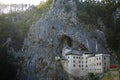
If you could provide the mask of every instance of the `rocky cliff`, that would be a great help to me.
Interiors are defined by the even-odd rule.
[[[88,51],[92,53],[108,53],[106,49],[106,40],[104,36],[104,32],[96,28],[96,26],[82,23],[83,22],[79,22],[77,18],[77,6],[75,0],[56,0],[51,4],[50,8],[44,16],[42,17],[34,24],[32,26],[29,30],[29,32],[27,38],[25,38],[24,43],[23,49],[22,50],[19,54],[19,57],[18,57],[20,61],[19,64],[21,66],[19,70],[18,71],[18,78],[20,78],[20,80],[69,80],[70,76],[70,75],[65,72],[62,67],[60,63],[54,59],[56,55],[61,55],[62,48],[66,46],[83,51]]]

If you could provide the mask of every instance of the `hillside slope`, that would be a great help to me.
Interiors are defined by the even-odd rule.
[[[104,74],[103,78],[99,80],[120,80],[120,73],[118,69],[113,69],[111,70],[110,70],[105,73]]]
[[[18,77],[22,79],[21,80],[45,80],[49,79],[52,80],[69,80],[70,78],[69,74],[66,73],[63,69],[61,65],[58,61],[57,63],[54,58],[55,58],[55,55],[61,55],[62,48],[66,46],[83,51],[88,51],[94,53],[108,53],[107,49],[106,48],[106,40],[104,34],[105,33],[101,30],[97,29],[97,26],[92,24],[85,24],[81,22],[78,21],[77,16],[77,12],[78,10],[76,1],[72,0],[56,0],[51,4],[50,8],[44,16],[45,17],[40,18],[30,29],[27,37],[24,42],[23,51],[19,53],[18,53],[21,58],[21,64],[20,62],[21,68],[19,72],[18,71],[19,75]],[[96,46],[97,44],[97,48]]]

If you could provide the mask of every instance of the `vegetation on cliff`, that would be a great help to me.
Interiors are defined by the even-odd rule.
[[[14,58],[13,55],[9,54],[8,52],[9,48],[13,47],[15,51],[17,51],[21,50],[22,44],[23,46],[24,39],[27,35],[29,29],[31,25],[35,23],[39,18],[43,16],[43,14],[45,14],[53,0],[49,0],[45,3],[40,3],[43,4],[36,7],[34,6],[30,6],[25,12],[24,10],[19,12],[18,12],[14,10],[9,12],[10,13],[4,14],[2,11],[0,15],[0,35],[1,33],[0,38],[0,76],[1,74],[0,80],[16,80],[16,76],[17,70],[18,67],[16,63],[17,61],[18,60]],[[18,8],[20,7],[17,7],[14,9]]]
[[[27,10],[22,12],[11,12],[7,14],[4,14],[0,15],[0,52],[0,66],[2,66],[2,68],[0,68],[0,72],[4,72],[2,71],[6,69],[6,72],[4,73],[6,73],[13,69],[15,66],[11,65],[10,62],[14,62],[14,58],[12,56],[10,57],[5,57],[10,55],[7,54],[8,47],[13,47],[16,51],[20,50],[23,44],[24,39],[27,35],[29,27],[36,22],[39,18],[44,16],[46,12],[50,9],[50,5],[52,4],[53,0],[47,0],[47,2],[44,2],[39,5],[36,8],[35,6],[29,7],[31,8]],[[108,46],[109,47],[113,50],[114,50],[117,56],[120,57],[120,20],[120,16],[118,17],[116,17],[116,10],[119,9],[120,9],[120,2],[115,0],[102,0],[101,2],[97,2],[94,0],[87,0],[79,2],[78,0],[74,0],[76,1],[77,9],[77,18],[80,23],[85,23],[83,24],[91,25],[91,29],[93,26],[97,26],[97,28],[101,30],[101,26],[100,22],[102,22],[104,26],[106,26],[105,32],[107,40]],[[8,38],[12,39],[11,40],[10,44],[4,45]],[[69,7],[65,8],[69,11],[70,9]],[[16,70],[12,70],[14,71],[13,74],[16,73]],[[4,78],[5,78],[6,74],[3,73]],[[3,78],[0,80],[7,80],[9,79],[3,79]],[[10,70],[7,70],[8,68],[10,66]],[[120,63],[120,59],[118,59],[119,61]],[[11,66],[13,67],[12,69]],[[9,72],[8,74],[10,74]],[[13,78],[11,79],[13,80]],[[120,13],[120,10],[119,11]],[[4,64],[5,63],[7,64]]]
[[[119,55],[120,51],[120,16],[115,17],[117,16],[115,15],[120,15],[119,13],[117,13],[116,14],[116,10],[120,9],[120,2],[116,0],[102,0],[101,2],[93,0],[89,0],[89,1],[87,0],[79,2],[77,2],[77,0],[76,1],[78,10],[77,15],[79,21],[84,23],[87,24],[92,24],[98,26],[98,27],[96,28],[101,29],[100,24],[102,21],[103,25],[104,26],[106,27],[105,32],[105,33],[107,40],[108,47],[115,51],[116,55],[120,57],[120,53]],[[119,62],[120,62],[120,61],[118,58]],[[118,11],[119,12],[120,12],[120,10]],[[91,27],[92,29],[92,26]]]

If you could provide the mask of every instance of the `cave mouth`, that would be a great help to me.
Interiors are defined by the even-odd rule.
[[[66,45],[64,46],[72,47],[73,45],[73,41],[70,37],[66,35],[62,35],[61,37],[61,41]]]
[[[58,39],[59,43],[57,49],[58,54],[61,56],[63,55],[60,53],[62,53],[62,49],[65,47],[73,47],[73,40],[68,36],[64,34],[62,35],[60,35]]]

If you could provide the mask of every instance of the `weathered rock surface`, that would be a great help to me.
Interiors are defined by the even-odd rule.
[[[95,28],[92,28],[92,26],[86,25],[77,21],[77,14],[76,16],[77,11],[76,4],[74,0],[57,0],[52,3],[52,4],[49,11],[45,14],[45,16],[39,19],[30,29],[27,37],[24,42],[23,50],[20,54],[19,52],[20,59],[20,63],[21,67],[19,71],[18,72],[18,77],[22,78],[19,80],[69,80],[69,76],[63,69],[60,63],[54,60],[55,55],[61,55],[62,48],[65,46],[67,46],[80,50],[88,50],[89,52],[96,53],[107,53],[106,46],[106,41],[104,36],[104,32],[101,31]],[[97,48],[96,46],[97,43]]]

